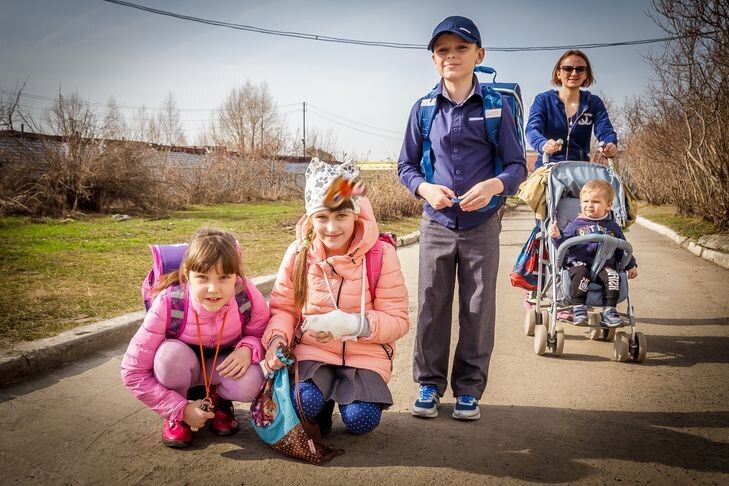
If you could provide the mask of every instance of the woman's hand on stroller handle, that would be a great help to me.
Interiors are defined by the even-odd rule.
[[[555,140],[550,138],[544,145],[542,150],[544,154],[551,154],[560,150],[561,150],[563,143],[562,139]]]
[[[612,159],[617,156],[617,146],[613,143],[606,143],[602,140],[599,144],[601,153],[604,157],[608,159],[608,165],[612,165]]]

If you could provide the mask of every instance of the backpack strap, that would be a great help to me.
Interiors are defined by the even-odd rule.
[[[437,105],[436,85],[426,96],[421,99],[418,115],[419,117],[419,127],[423,145],[423,153],[420,166],[424,177],[428,183],[433,183],[433,167],[431,157],[431,143],[429,136]]]
[[[383,246],[383,242],[379,237],[375,243],[365,255],[365,262],[366,266],[368,283],[372,301],[375,299],[376,289],[379,278],[381,274],[383,253],[384,253]]]
[[[187,319],[187,295],[186,288],[178,283],[168,287],[166,295],[168,315],[166,330],[166,337],[169,339],[177,338],[183,332]]]
[[[365,255],[365,261],[367,273],[368,283],[372,301],[375,299],[377,285],[381,274],[382,266],[382,262],[384,254],[384,243],[388,243],[397,248],[397,239],[395,234],[387,232],[380,234],[374,245]]]
[[[241,321],[242,328],[248,323],[250,322],[251,316],[251,301],[246,288],[244,287],[240,292],[236,293],[235,297]],[[246,285],[245,281],[243,285]]]
[[[486,136],[487,141],[493,146],[495,172],[495,176],[500,174],[503,170],[503,160],[500,151],[499,135],[501,124],[502,107],[503,103],[501,95],[490,87],[482,84],[481,88]],[[501,197],[496,194],[482,210],[483,211],[496,207]]]

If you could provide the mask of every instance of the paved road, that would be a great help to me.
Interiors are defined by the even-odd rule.
[[[728,484],[729,474],[729,271],[698,258],[661,236],[637,226],[628,235],[636,250],[641,273],[630,289],[640,328],[647,334],[649,352],[645,364],[613,363],[611,343],[589,341],[582,329],[568,327],[563,357],[536,357],[530,339],[521,333],[523,293],[508,286],[508,271],[533,221],[527,212],[516,211],[504,220],[498,308],[497,337],[487,391],[482,401],[482,420],[466,424],[450,419],[453,397],[446,397],[439,418],[430,421],[412,418],[409,410],[416,388],[411,378],[412,333],[401,341],[391,385],[396,404],[384,414],[382,426],[366,438],[349,436],[337,419],[329,440],[347,452],[325,467],[318,468],[279,457],[257,440],[247,424],[247,411],[238,411],[244,427],[236,436],[221,440],[205,431],[199,432],[191,449],[182,451],[162,447],[159,435],[161,420],[135,400],[120,384],[119,367],[123,345],[33,380],[0,389],[0,475],[4,484],[341,484],[510,483],[683,483]],[[410,295],[416,295],[418,246],[400,250]]]

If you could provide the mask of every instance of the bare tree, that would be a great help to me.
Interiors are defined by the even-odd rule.
[[[306,156],[311,157],[317,157],[323,160],[336,160],[335,154],[340,152],[338,146],[337,139],[332,129],[328,129],[324,133],[315,127],[313,127],[307,130],[306,145]]]
[[[283,146],[285,132],[276,109],[274,99],[269,92],[266,82],[255,87],[249,80],[244,85],[231,91],[219,108],[219,115],[220,135],[226,144],[240,153],[253,157],[275,155]]]
[[[128,128],[127,127],[126,122],[114,97],[110,97],[106,105],[102,121],[101,134],[103,138],[112,139],[122,139],[127,137]]]
[[[159,139],[157,143],[165,145],[186,145],[185,135],[181,125],[179,109],[172,93],[170,92],[163,102],[156,119],[156,124],[159,131]]]
[[[23,94],[27,79],[22,82],[17,81],[9,91],[0,91],[0,128],[7,130],[16,130],[16,122],[25,121],[25,117],[20,108],[20,100]]]
[[[47,115],[47,123],[55,135],[61,136],[62,145],[50,144],[46,146],[46,158],[50,164],[48,176],[58,192],[64,193],[72,211],[76,211],[81,203],[89,199],[95,162],[102,148],[99,139],[100,130],[97,117],[89,102],[80,98],[77,92],[67,97],[60,93]]]

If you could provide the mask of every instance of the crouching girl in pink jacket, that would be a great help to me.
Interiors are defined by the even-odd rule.
[[[123,358],[121,375],[124,383],[137,398],[164,418],[162,440],[168,447],[187,447],[192,439],[192,429],[202,427],[209,421],[210,430],[217,435],[231,435],[238,431],[238,425],[231,401],[251,402],[262,384],[264,375],[257,364],[264,358],[260,338],[269,319],[269,312],[263,297],[251,281],[245,278],[237,242],[232,234],[218,229],[201,229],[193,236],[178,272],[166,275],[158,286],[159,292],[146,315],[143,323],[131,341]],[[170,338],[170,315],[176,312],[187,314],[174,338]],[[205,399],[188,400],[188,393],[195,385],[205,385]],[[170,303],[173,291],[184,307],[184,312]],[[239,304],[235,297],[238,292],[245,292],[248,304]]]
[[[293,343],[296,357],[299,363],[300,395],[304,416],[317,422],[323,435],[331,429],[334,404],[338,403],[341,416],[347,431],[359,435],[368,433],[379,425],[382,411],[393,403],[387,384],[391,375],[396,341],[409,331],[408,296],[396,251],[392,245],[384,243],[380,275],[372,298],[366,273],[365,256],[377,241],[379,233],[369,201],[359,197],[348,199],[332,211],[323,205],[326,190],[337,175],[352,180],[356,175],[356,168],[352,164],[331,165],[313,159],[307,170],[305,195],[306,215],[298,221],[296,241],[288,248],[281,265],[269,300],[271,319],[262,339],[267,348],[266,362],[270,369],[278,369],[284,365],[276,358],[276,349],[283,344]],[[292,399],[295,403],[295,385],[292,385]]]

